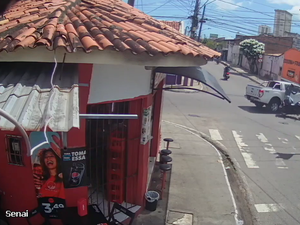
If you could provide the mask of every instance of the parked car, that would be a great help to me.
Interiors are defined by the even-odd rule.
[[[291,83],[283,81],[269,81],[261,84],[261,86],[247,85],[246,89],[246,93],[245,97],[251,102],[255,104],[256,106],[262,108],[260,107],[266,106],[269,111],[272,112],[277,112],[279,109],[281,104],[285,97],[285,92],[287,88],[291,85]],[[296,94],[291,94],[291,96],[295,102],[296,102],[300,101],[300,86],[296,84],[293,83],[295,88]]]

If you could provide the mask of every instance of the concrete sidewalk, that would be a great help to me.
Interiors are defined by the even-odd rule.
[[[221,64],[225,65],[229,65],[233,71],[237,72],[240,75],[258,84],[260,84],[266,80],[261,79],[256,75],[255,74],[251,74],[247,71],[242,68],[238,67],[239,66],[232,65],[228,62],[222,61]]]
[[[166,225],[232,225],[236,224],[234,217],[234,209],[232,200],[228,186],[226,182],[224,170],[219,156],[215,149],[201,138],[194,135],[183,129],[164,122],[162,124],[162,138],[170,137],[175,141],[169,145],[172,152],[171,156],[173,160],[172,165],[173,163],[170,185],[166,219]],[[167,120],[168,116],[166,114],[163,118]]]

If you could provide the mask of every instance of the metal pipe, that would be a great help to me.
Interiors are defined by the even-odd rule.
[[[20,132],[24,138],[27,150],[27,155],[30,156],[31,145],[30,142],[29,138],[26,132],[19,122],[5,111],[4,110],[0,108],[0,116],[1,116],[5,118],[9,121],[15,125]]]
[[[82,119],[138,119],[138,115],[136,114],[81,114],[78,116]]]

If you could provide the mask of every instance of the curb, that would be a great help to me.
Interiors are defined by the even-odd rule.
[[[202,138],[214,146],[228,162],[232,165],[233,169],[236,173],[241,192],[242,192],[246,200],[247,206],[248,207],[251,214],[252,221],[252,225],[258,225],[259,223],[257,216],[257,212],[254,206],[255,204],[250,194],[251,192],[250,188],[247,185],[244,178],[241,174],[242,174],[239,167],[235,165],[235,162],[233,162],[230,156],[227,152],[227,148],[221,143],[219,141],[215,141],[211,139],[208,135],[200,131],[186,127],[184,128],[188,130],[190,130],[189,131],[197,134]],[[172,122],[168,122],[168,121],[163,120],[161,121],[170,124],[172,124]],[[184,126],[180,125],[178,126],[183,128],[183,127]]]
[[[245,197],[247,204],[248,202],[248,207],[251,213],[253,225],[258,225],[258,221],[256,209],[254,207],[255,203],[251,196],[250,195],[251,191],[249,187],[247,185],[244,178],[243,177],[239,167],[237,166],[235,162],[233,162],[230,156],[227,152],[227,148],[221,143],[219,141],[215,141],[211,139],[208,135],[202,132],[198,131],[194,131],[192,132],[198,133],[201,137],[202,138],[210,143],[217,148],[217,149],[229,162],[233,167],[233,168],[237,175],[238,181],[240,185],[241,190]]]
[[[232,70],[236,72],[243,77],[248,79],[251,80],[251,81],[256,83],[260,85],[261,83],[254,79],[248,76],[243,74],[243,73],[240,72],[235,69],[231,68]],[[226,66],[227,66],[227,64],[223,62],[219,62],[222,64]]]

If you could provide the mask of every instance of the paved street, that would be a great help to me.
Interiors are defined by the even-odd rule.
[[[279,118],[272,114],[265,113],[264,109],[256,109],[253,104],[244,98],[245,90],[247,84],[255,84],[246,78],[236,75],[232,75],[228,81],[221,80],[224,66],[211,62],[203,67],[216,77],[219,82],[232,101],[231,104],[212,96],[202,93],[180,93],[165,91],[164,96],[164,115],[168,115],[168,120],[203,132],[211,136],[212,139],[219,141],[225,146],[233,160],[237,162],[249,186],[259,221],[260,225],[293,225],[300,224],[300,196],[299,192],[300,188],[300,166],[299,162],[300,158],[300,121]]]

